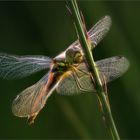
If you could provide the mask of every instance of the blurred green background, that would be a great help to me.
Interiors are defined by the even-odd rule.
[[[111,29],[107,36],[104,39],[97,47],[94,51],[94,57],[96,60],[117,55],[123,55],[129,59],[131,65],[128,71],[125,75],[108,85],[108,90],[113,116],[121,138],[140,139],[140,69],[140,1],[79,1],[79,6],[83,13],[87,25],[87,29],[89,29],[102,17],[106,15],[110,15],[113,21]],[[14,116],[11,111],[11,104],[16,95],[25,88],[33,84],[41,78],[47,71],[44,71],[20,80],[8,81],[0,79],[0,138],[28,138],[69,139],[96,139],[109,138],[109,136],[103,121],[96,96],[92,94],[88,94],[73,96],[61,96],[54,93],[49,99],[44,109],[41,111],[34,124],[30,126],[27,124],[26,119],[22,119]],[[65,6],[65,1],[44,1],[40,2],[36,1],[32,2],[24,1],[20,2],[0,2],[0,52],[21,55],[46,55],[52,57],[56,56],[59,53],[67,48],[77,38],[72,20]]]

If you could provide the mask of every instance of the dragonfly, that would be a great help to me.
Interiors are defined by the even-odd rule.
[[[43,76],[39,81],[24,90],[19,94],[15,98],[12,103],[12,111],[15,116],[28,118],[28,121],[30,124],[33,123],[36,117],[45,105],[49,97],[56,90],[57,94],[67,95],[71,95],[83,93],[90,92],[96,93],[96,89],[93,81],[94,77],[92,77],[85,60],[84,54],[78,40],[73,43],[63,52],[58,55],[54,58],[52,58],[45,56],[37,55],[39,56],[29,55],[21,56],[6,54],[4,53],[0,53],[0,77],[9,80],[23,78],[30,75],[42,70],[48,70],[48,73]],[[96,62],[96,66],[99,72],[100,78],[104,77],[106,82],[107,83],[112,81],[124,74],[127,71],[129,64],[128,60],[122,56],[115,56],[113,57],[107,58]],[[98,43],[102,40],[109,30],[111,25],[111,20],[110,16],[105,16],[98,21],[87,33],[91,41],[92,46],[91,50],[98,45]]]

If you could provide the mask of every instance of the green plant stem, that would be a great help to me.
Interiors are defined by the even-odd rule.
[[[101,83],[100,77],[93,58],[91,50],[90,51],[91,46],[90,41],[89,42],[84,31],[83,24],[77,4],[76,0],[68,0],[69,5],[73,18],[74,18],[74,22],[76,27],[79,38],[79,40],[83,49],[84,54],[86,58],[89,68],[90,72],[91,72],[93,77],[94,77],[95,84],[97,92],[97,96],[98,96],[100,102],[103,115],[105,121],[108,129],[111,135],[113,140],[120,140],[119,135],[116,128],[112,115],[110,107],[107,96],[106,95],[102,86],[102,81]]]

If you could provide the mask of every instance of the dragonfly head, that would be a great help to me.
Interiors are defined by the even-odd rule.
[[[75,64],[80,63],[83,61],[83,54],[82,49],[80,49],[80,48],[76,46],[68,49],[67,49],[66,53],[66,57],[64,58],[66,58],[66,62],[71,64]]]

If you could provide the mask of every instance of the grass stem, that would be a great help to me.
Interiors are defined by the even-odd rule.
[[[83,50],[87,63],[89,67],[90,72],[91,72],[95,82],[97,93],[98,98],[100,102],[102,109],[103,117],[107,126],[108,129],[111,135],[113,140],[120,140],[120,138],[114,122],[111,111],[107,96],[104,91],[102,84],[97,67],[95,62],[90,48],[91,45],[86,36],[86,33],[84,29],[83,23],[76,0],[68,0],[69,7],[71,11],[72,15],[74,19],[75,26],[78,34],[79,40]]]

